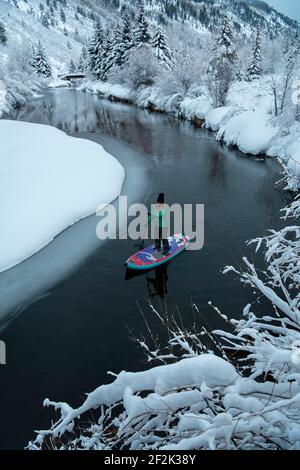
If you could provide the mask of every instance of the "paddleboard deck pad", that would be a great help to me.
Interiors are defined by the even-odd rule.
[[[163,254],[163,251],[157,251],[157,250],[154,244],[146,248],[131,256],[125,263],[128,268],[132,269],[141,270],[145,270],[154,268],[159,266],[169,261],[182,252],[186,249],[190,241],[190,237],[181,235],[175,235],[168,238],[170,249],[168,254]]]

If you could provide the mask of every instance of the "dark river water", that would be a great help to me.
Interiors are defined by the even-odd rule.
[[[221,270],[227,265],[241,266],[241,258],[246,255],[260,265],[260,261],[245,244],[246,239],[264,234],[267,229],[279,227],[279,211],[288,201],[288,196],[275,184],[279,177],[280,166],[271,158],[262,162],[229,149],[214,141],[213,135],[166,115],[149,113],[131,106],[116,104],[73,90],[54,90],[35,100],[25,109],[18,112],[13,119],[49,124],[64,130],[69,134],[99,142],[123,164],[127,173],[123,193],[128,195],[130,201],[152,203],[160,192],[165,192],[168,203],[205,203],[205,245],[201,251],[185,253],[168,266],[166,272],[145,274],[126,280],[124,262],[136,248],[131,240],[99,242],[95,236],[96,218],[91,216],[67,230],[46,248],[20,265],[0,275],[0,336],[7,344],[7,365],[0,368],[0,449],[22,449],[34,435],[34,430],[49,427],[53,413],[41,406],[45,397],[78,405],[86,393],[102,383],[112,381],[106,371],[139,370],[144,367],[143,355],[130,337],[147,333],[141,310],[156,334],[162,334],[160,325],[148,306],[149,297],[157,308],[167,308],[170,313],[178,307],[186,324],[192,322],[191,301],[200,309],[199,320],[209,328],[226,328],[208,304],[210,300],[230,317],[239,318],[245,305],[254,301],[258,309],[262,307],[252,291],[231,276],[222,275]]]

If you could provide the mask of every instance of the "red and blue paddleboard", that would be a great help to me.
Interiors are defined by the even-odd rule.
[[[152,245],[144,249],[133,255],[127,260],[125,264],[129,269],[142,270],[152,269],[157,267],[169,261],[184,251],[187,247],[190,241],[190,237],[181,235],[174,235],[168,239],[170,248],[168,254],[164,255],[161,251],[157,252],[155,245]]]

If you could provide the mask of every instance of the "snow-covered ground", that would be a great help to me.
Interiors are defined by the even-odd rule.
[[[265,154],[272,157],[277,157],[284,161],[290,173],[287,187],[293,190],[300,186],[300,123],[296,122],[289,128],[287,132],[283,132],[278,123],[274,118],[271,88],[271,78],[265,77],[249,83],[244,81],[235,83],[232,87],[227,99],[226,106],[218,108],[213,108],[211,101],[205,89],[196,90],[196,94],[184,95],[177,93],[166,95],[157,86],[141,88],[137,91],[131,90],[128,86],[106,82],[85,80],[79,87],[81,90],[100,95],[110,99],[116,99],[133,103],[140,107],[173,114],[192,121],[199,120],[204,120],[204,127],[215,132],[216,139],[224,142],[229,146],[236,146],[241,152],[251,155]]]
[[[125,175],[124,170],[120,163],[99,145],[87,140],[70,137],[63,132],[49,126],[4,120],[0,120],[0,139],[1,143],[0,164],[0,179],[1,223],[0,272],[18,264],[38,251],[50,242],[56,235],[77,221],[94,213],[118,197],[121,191]]]

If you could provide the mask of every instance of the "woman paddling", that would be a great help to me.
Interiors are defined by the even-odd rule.
[[[169,243],[167,237],[167,220],[166,214],[167,216],[167,210],[168,206],[165,203],[165,195],[161,192],[158,197],[156,205],[152,205],[151,211],[149,215],[149,224],[151,220],[151,223],[155,230],[155,238],[156,236],[155,245],[157,251],[161,251],[161,245],[163,245],[163,255],[167,255],[170,248]]]

